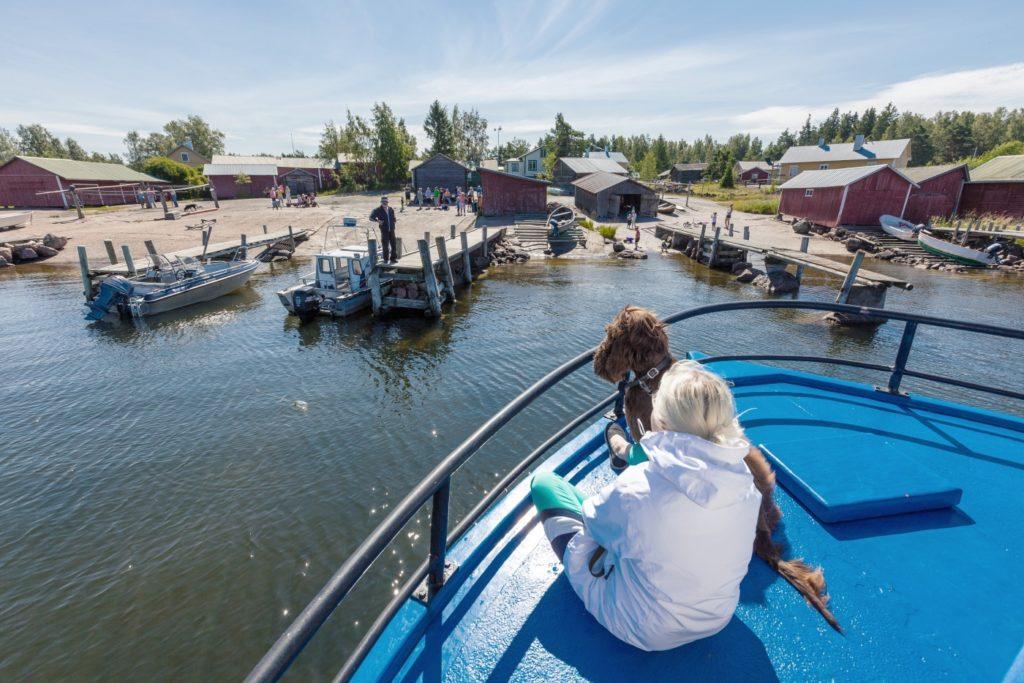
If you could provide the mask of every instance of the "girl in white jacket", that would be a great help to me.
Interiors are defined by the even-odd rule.
[[[612,464],[629,464],[616,481],[587,499],[573,486],[553,473],[540,473],[532,480],[532,495],[553,548],[565,566],[566,576],[590,613],[617,638],[644,650],[667,650],[716,633],[726,627],[738,603],[741,583],[751,558],[761,496],[743,459],[750,447],[738,423],[733,398],[724,380],[695,362],[676,362],[663,376],[653,402],[651,431],[631,447],[620,428],[610,436]]]

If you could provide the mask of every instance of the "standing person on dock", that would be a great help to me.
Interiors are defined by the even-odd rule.
[[[172,187],[170,190],[170,198],[174,207],[178,209],[179,205],[176,190]]]
[[[422,187],[418,187],[416,197],[417,210],[421,210],[423,205],[424,192]]]
[[[382,196],[380,205],[371,212],[369,219],[377,222],[380,228],[384,263],[396,263],[398,259],[395,230],[396,220],[394,209],[389,206],[389,200],[387,196]]]
[[[466,198],[460,187],[458,193],[456,202],[457,208],[457,216],[461,216],[465,215]]]

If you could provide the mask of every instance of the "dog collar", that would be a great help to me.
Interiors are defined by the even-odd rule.
[[[653,391],[648,384],[663,372],[672,364],[672,360],[671,356],[666,355],[659,364],[651,368],[645,373],[636,377],[632,380],[626,383],[625,388],[627,389],[635,386],[639,386],[649,395],[653,395]]]

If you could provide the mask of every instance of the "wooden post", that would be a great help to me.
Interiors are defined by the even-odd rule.
[[[464,272],[464,277],[467,284],[472,282],[473,277],[472,274],[471,263],[472,261],[469,248],[468,239],[468,235],[466,231],[462,231],[460,234]]]
[[[712,243],[711,252],[708,264],[709,268],[715,265],[719,248],[719,244],[721,229],[719,225],[715,230],[714,238]]]
[[[973,222],[969,221],[966,227],[962,237],[960,241],[960,245],[965,245],[968,239],[971,232]]]
[[[426,287],[430,314],[436,317],[441,315],[441,303],[438,288],[437,280],[433,270],[433,265],[429,249],[429,243],[425,240],[418,240],[417,245],[420,253],[424,276],[424,282]]]
[[[956,242],[959,237],[961,222],[961,220],[957,220],[954,225],[954,230],[951,241]]]
[[[263,234],[268,234],[268,229],[266,224],[263,224],[262,226]]]
[[[219,209],[219,202],[217,196],[216,191],[212,183],[210,182],[209,187],[212,199],[215,205],[215,207]]]
[[[688,209],[689,204],[690,196],[692,192],[692,183],[688,183],[687,186],[687,193],[686,198],[685,205]]]
[[[239,252],[242,260],[247,260],[247,234],[240,234],[240,247]]]
[[[456,237],[456,226],[457,225],[454,224],[450,225],[450,239],[455,239]]]
[[[84,213],[82,207],[81,201],[76,187],[72,184],[70,191],[74,205],[76,209],[78,219],[84,219]]]
[[[404,247],[402,238],[398,237],[396,240],[395,247],[396,257],[401,258],[404,253]]]
[[[749,226],[744,226],[743,231],[743,239],[745,240],[749,240],[750,238],[750,231]]]
[[[161,188],[159,191],[159,195],[165,219],[168,217],[168,209],[165,192]]]
[[[488,230],[487,226],[483,226],[482,229],[483,258],[488,258]]]
[[[207,251],[210,241],[212,237],[213,225],[211,224],[209,228],[203,232],[203,249],[201,259],[205,259]]]
[[[157,257],[157,252],[155,246],[152,240],[145,240],[144,243],[148,254],[152,257]]]
[[[734,235],[734,227],[730,220],[728,224],[728,233],[729,237],[733,237]]]
[[[116,265],[118,261],[113,243],[111,240],[104,240],[104,244],[110,265]]]
[[[442,264],[442,268],[441,272],[444,279],[445,289],[451,301],[455,301],[454,279],[447,250],[446,242],[443,236],[437,236],[436,241],[439,256]]]
[[[80,268],[80,272],[83,286],[83,293],[87,302],[92,299],[92,286],[88,262],[86,247],[83,245],[78,245],[77,248]]]
[[[703,244],[705,239],[705,235],[707,228],[707,223],[701,223],[701,228],[697,243],[696,253],[694,257],[696,260],[700,261],[703,251]]]
[[[809,236],[804,236],[801,238],[800,251],[807,254],[809,245]],[[796,272],[796,277],[798,284],[801,284],[804,271],[804,265],[798,265]]]
[[[864,251],[858,251],[856,254],[842,285],[839,295],[837,296],[836,303],[847,303],[852,287],[856,280],[856,276],[864,257]]]
[[[291,249],[294,252],[297,247],[296,241],[294,235],[293,228],[289,224],[288,229],[289,238]]]
[[[374,315],[378,315],[382,309],[382,297],[379,273],[377,245],[377,241],[369,237],[368,242],[369,270],[368,277],[368,282],[371,292],[371,296],[372,310]]]
[[[127,268],[130,276],[135,276],[137,273],[132,256],[130,249],[128,245],[122,245],[122,251]]]

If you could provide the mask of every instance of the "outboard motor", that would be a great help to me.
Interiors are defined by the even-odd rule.
[[[90,310],[86,316],[86,320],[97,321],[101,319],[107,314],[111,307],[120,304],[127,304],[134,289],[133,284],[126,278],[114,275],[107,278],[101,282],[97,296],[86,304]]]
[[[1004,250],[1004,244],[997,242],[995,242],[990,245],[984,249],[985,253],[989,255],[991,258],[996,259]]]
[[[297,315],[302,323],[307,323],[313,320],[318,314],[322,297],[310,291],[300,289],[293,293],[293,302],[294,314]]]

